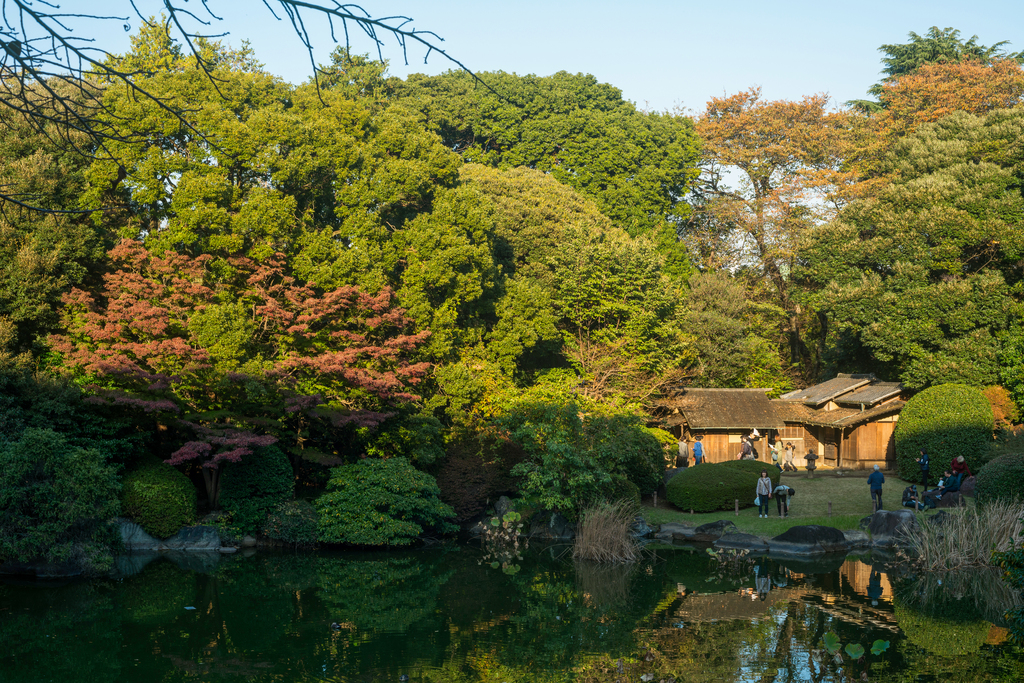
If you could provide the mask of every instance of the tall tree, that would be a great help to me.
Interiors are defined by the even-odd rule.
[[[920,127],[917,132],[896,144],[883,170],[895,179],[875,197],[851,203],[834,222],[810,233],[798,275],[816,292],[812,302],[826,312],[831,323],[836,369],[865,371],[870,363],[879,373],[918,388],[941,382],[961,382],[981,386],[999,383],[1001,345],[1013,318],[1020,315],[1020,286],[1024,263],[1024,211],[1020,172],[1024,151],[1020,142],[1024,133],[1024,109],[997,110],[981,118],[961,112]]]
[[[998,61],[1010,60],[1019,64],[1024,62],[1024,51],[1009,54],[1003,48],[1009,41],[1001,41],[989,46],[981,45],[976,34],[965,42],[960,38],[960,31],[950,27],[943,29],[933,25],[923,37],[912,31],[908,34],[910,42],[902,44],[886,44],[878,48],[883,54],[884,78],[869,89],[869,94],[878,97],[880,101],[856,100],[846,103],[865,112],[873,112],[888,108],[889,104],[883,96],[887,87],[926,66],[968,62],[987,67]]]
[[[813,227],[831,218],[846,203],[846,192],[857,177],[848,164],[856,155],[860,132],[848,113],[827,111],[827,95],[808,96],[797,102],[763,100],[758,87],[734,95],[711,100],[697,122],[697,130],[704,143],[701,180],[694,195],[698,212],[688,236],[694,254],[699,254],[706,268],[751,268],[771,286],[774,302],[786,312],[787,322],[781,330],[791,363],[799,363],[811,370],[812,356],[804,340],[806,316],[794,292],[790,275],[796,262],[800,239]]]
[[[593,76],[560,72],[550,77],[522,76],[500,72],[479,74],[494,90],[477,87],[470,75],[458,71],[434,77],[415,75],[393,85],[397,97],[422,111],[428,125],[467,160],[500,168],[523,166],[547,172],[594,201],[603,213],[632,236],[643,234],[653,237],[668,260],[667,269],[682,276],[689,271],[685,251],[678,242],[677,231],[690,212],[683,195],[696,174],[697,144],[690,119],[666,114],[640,112],[612,86],[598,82]]]

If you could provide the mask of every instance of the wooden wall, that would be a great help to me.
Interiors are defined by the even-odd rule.
[[[693,436],[701,435],[704,447],[705,463],[718,463],[730,460],[736,460],[741,448],[740,437],[750,432],[748,431],[731,433],[719,432],[695,432],[691,435],[690,442],[692,451]],[[771,459],[769,455],[770,450],[766,439],[762,435],[762,439],[751,442],[758,452],[758,461],[767,462]]]
[[[841,449],[841,463],[844,468],[867,469],[872,468],[876,464],[884,468],[892,466],[895,461],[894,430],[896,422],[891,421],[861,424],[848,432]]]

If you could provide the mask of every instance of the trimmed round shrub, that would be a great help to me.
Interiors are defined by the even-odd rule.
[[[627,501],[632,504],[638,509],[641,502],[641,494],[639,489],[634,483],[624,476],[620,475],[612,475],[607,495],[608,500],[612,502],[623,500]]]
[[[272,539],[292,545],[308,547],[314,545],[317,539],[317,515],[313,504],[304,500],[297,500],[280,503],[270,510],[263,527],[263,534]]]
[[[121,501],[124,515],[138,524],[150,535],[162,539],[171,537],[182,528],[193,525],[197,518],[196,490],[189,479],[175,468],[161,461],[153,459],[127,475],[123,483]]]
[[[1013,502],[1024,499],[1024,453],[1010,453],[996,458],[984,466],[976,475],[976,500],[981,504],[998,501]]]
[[[962,455],[973,471],[979,470],[992,439],[994,420],[991,406],[980,389],[960,384],[944,384],[929,388],[912,397],[902,411],[895,429],[895,442],[898,473],[901,478],[910,481],[920,479],[920,467],[915,461],[922,448],[929,454],[933,478],[938,477],[954,458]]]
[[[230,463],[221,476],[220,507],[231,514],[231,525],[242,533],[255,533],[261,531],[268,512],[278,504],[292,498],[294,489],[294,474],[288,457],[276,445],[256,449],[239,463]]]
[[[777,468],[753,461],[730,461],[723,463],[702,465],[683,469],[670,480],[667,486],[667,499],[681,510],[693,510],[697,512],[708,512],[733,509],[737,498],[741,508],[753,506],[761,470],[767,470],[773,487],[778,485],[781,474]]]
[[[318,537],[323,542],[366,546],[409,545],[426,529],[434,529],[442,533],[452,533],[458,528],[447,520],[455,516],[454,510],[439,499],[440,491],[434,478],[415,468],[403,457],[385,460],[369,459],[332,469],[327,491],[315,501],[318,518]]]

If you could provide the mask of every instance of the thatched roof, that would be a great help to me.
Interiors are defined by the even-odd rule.
[[[660,402],[662,406],[669,409],[672,413],[667,420],[669,424],[687,424],[691,430],[723,430],[778,429],[782,427],[782,422],[775,413],[772,403],[767,396],[768,389],[711,389],[683,388],[669,398]]]

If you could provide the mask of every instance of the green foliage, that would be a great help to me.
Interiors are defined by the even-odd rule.
[[[976,473],[976,498],[979,504],[999,501],[1012,502],[1024,499],[1024,452],[1004,454],[990,461]]]
[[[738,499],[741,508],[752,507],[761,470],[767,470],[774,490],[780,479],[780,473],[777,468],[755,461],[737,461],[714,464],[708,464],[687,468],[678,473],[669,481],[666,492],[668,500],[680,509],[698,512],[708,512],[733,509]]]
[[[195,524],[197,516],[196,490],[189,479],[175,468],[163,462],[154,459],[146,462],[125,477],[121,498],[124,514],[139,525],[148,533],[158,538],[167,538],[177,533],[179,529]]]
[[[622,501],[626,501],[638,509],[641,502],[641,496],[639,488],[631,481],[627,478],[621,475],[612,475],[610,484],[608,488],[607,499],[611,502]]]
[[[365,453],[370,457],[383,459],[400,456],[404,457],[421,467],[429,465],[444,457],[443,440],[443,426],[435,417],[428,415],[406,415],[387,420],[377,429],[370,434]]]
[[[281,502],[270,510],[263,525],[263,534],[267,537],[291,545],[302,547],[310,547],[316,544],[317,538],[317,513],[315,508],[310,502],[303,500]]]
[[[920,467],[915,461],[922,448],[929,454],[932,473],[941,473],[952,459],[962,455],[973,472],[977,470],[992,440],[994,421],[991,406],[980,389],[960,384],[945,384],[929,388],[911,398],[901,412],[895,431],[896,456],[899,477],[911,481],[920,478]]]
[[[76,546],[83,547],[98,539],[104,539],[103,526],[121,510],[118,501],[119,480],[117,467],[108,463],[107,458],[97,450],[75,447],[62,435],[50,429],[28,428],[16,440],[0,443],[0,558],[28,561],[43,559],[53,562],[71,561]]]
[[[674,225],[687,216],[690,208],[682,201],[687,186],[696,176],[697,143],[691,119],[664,114],[639,112],[632,104],[623,100],[620,91],[588,75],[560,72],[549,77],[521,76],[499,72],[478,74],[498,93],[479,87],[466,72],[451,72],[435,77],[413,75],[404,83],[393,83],[397,97],[421,108],[430,124],[449,148],[456,149],[467,160],[501,168],[525,166],[545,172],[594,200],[603,213],[632,234],[652,233],[665,224]],[[677,240],[669,245],[679,250]]]
[[[1024,254],[1024,232],[1019,228],[1024,206],[1018,170],[1024,154],[1019,142],[1024,131],[1024,110],[1017,108],[976,116],[958,112],[921,128],[893,146],[883,170],[895,178],[870,201],[851,202],[841,213],[839,219],[814,231],[801,251],[801,266],[793,274],[815,290],[810,303],[828,314],[835,346],[830,359],[839,370],[872,371],[916,388],[955,381],[981,387],[1001,383],[1012,391],[1018,386],[1015,333],[1006,334],[1014,320],[1020,319],[1019,263]]]
[[[288,457],[275,445],[255,449],[240,462],[222,465],[220,505],[223,509],[231,513],[231,525],[241,533],[251,534],[261,531],[269,510],[292,497],[294,490],[294,474]]]
[[[439,499],[439,490],[433,477],[416,469],[403,457],[385,460],[369,459],[332,469],[326,493],[316,500],[319,539],[324,542],[367,546],[408,545],[425,530],[434,530],[444,533],[452,532],[457,528],[446,520],[455,516],[454,510]]]

